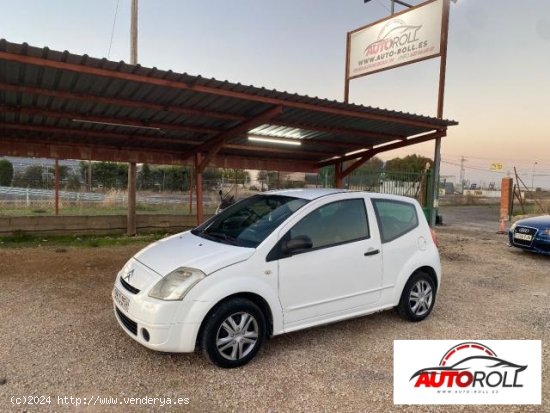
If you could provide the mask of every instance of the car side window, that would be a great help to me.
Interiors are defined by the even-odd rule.
[[[369,236],[369,229],[365,204],[363,199],[351,199],[347,200],[337,201],[323,206],[311,212],[293,227],[287,235],[291,239],[301,236],[306,236],[311,239],[313,249],[326,247],[368,238]]]
[[[416,208],[414,204],[402,201],[389,200],[385,199],[372,199],[383,243],[389,242],[409,232],[418,226],[419,222]]]

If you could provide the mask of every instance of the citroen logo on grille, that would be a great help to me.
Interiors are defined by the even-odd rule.
[[[134,272],[133,268],[132,270],[128,272],[124,277],[123,275],[123,279],[128,283],[130,283],[130,280],[134,273]]]

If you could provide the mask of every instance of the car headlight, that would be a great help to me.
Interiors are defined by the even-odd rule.
[[[182,300],[184,297],[191,289],[195,285],[207,275],[201,271],[193,268],[181,267],[171,272],[160,280],[149,292],[149,297],[170,301]]]
[[[517,222],[514,222],[510,227],[510,231],[514,231],[515,228],[517,224]]]

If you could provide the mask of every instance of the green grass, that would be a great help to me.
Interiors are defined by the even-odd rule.
[[[61,247],[73,247],[96,248],[128,245],[153,242],[162,238],[167,234],[164,233],[156,233],[140,235],[131,237],[124,235],[97,235],[75,236],[49,236],[45,235],[41,236],[27,234],[23,232],[18,232],[11,236],[0,237],[0,249],[15,248],[25,248],[42,246]]]

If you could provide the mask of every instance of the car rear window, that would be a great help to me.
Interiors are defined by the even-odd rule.
[[[402,201],[389,200],[385,199],[372,199],[376,215],[380,230],[382,242],[386,243],[394,240],[409,232],[418,226],[419,222],[416,208],[414,204]]]

